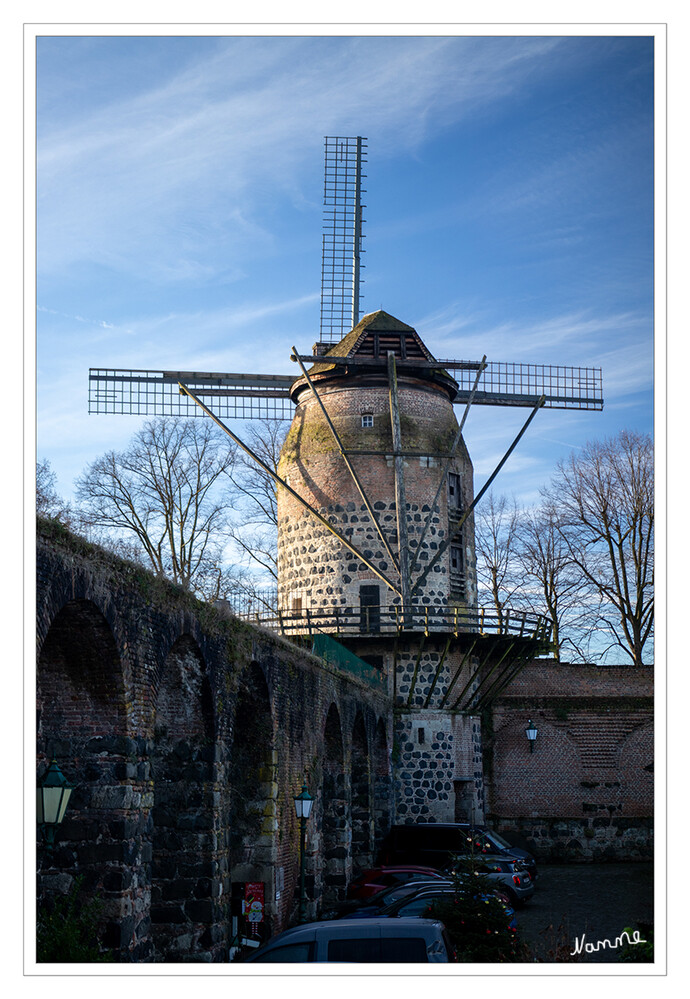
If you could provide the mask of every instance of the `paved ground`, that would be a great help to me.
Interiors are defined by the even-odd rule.
[[[604,864],[540,865],[535,894],[523,909],[517,909],[517,920],[521,934],[545,960],[563,960],[565,954],[573,950],[575,940],[586,934],[586,942],[595,944],[601,940],[615,941],[626,926],[636,927],[638,921],[653,923],[653,865],[649,863],[613,863]],[[579,956],[581,962],[617,962],[617,951],[609,949]],[[560,956],[554,956],[554,950],[560,944]]]

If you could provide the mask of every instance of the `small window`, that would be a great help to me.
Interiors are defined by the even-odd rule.
[[[418,744],[423,744],[425,741],[425,730],[423,727],[419,727],[418,730]]]
[[[449,511],[453,513],[457,513],[461,507],[460,476],[458,473],[448,473],[448,503]]]
[[[374,424],[373,414],[369,413],[361,415],[361,426],[364,428],[372,428]]]
[[[463,551],[462,545],[450,545],[450,597],[456,599],[464,599],[466,591],[465,584],[465,577]]]

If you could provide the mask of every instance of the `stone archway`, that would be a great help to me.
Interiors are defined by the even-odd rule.
[[[322,902],[327,906],[343,899],[345,894],[350,838],[348,823],[347,792],[345,778],[342,732],[339,713],[333,703],[329,708],[324,730],[324,753],[321,790],[323,855],[322,860]]]
[[[264,884],[264,920],[259,929],[261,937],[270,935],[274,913],[277,816],[277,762],[274,745],[274,727],[269,690],[263,671],[257,663],[251,663],[241,676],[234,718],[228,775],[229,787],[228,847],[231,882],[259,882]]]
[[[372,858],[373,823],[371,800],[371,784],[370,763],[365,726],[361,712],[357,712],[352,734],[351,765],[351,804],[352,856],[353,870],[365,870],[371,866]]]
[[[214,746],[214,721],[210,687],[201,653],[195,641],[188,635],[182,635],[172,646],[161,669],[156,692],[153,748],[151,763],[153,781],[151,931],[154,948],[153,960],[159,962],[186,960],[208,960],[214,940],[214,926],[220,919],[212,894],[212,880],[218,865],[216,837],[213,826]]]

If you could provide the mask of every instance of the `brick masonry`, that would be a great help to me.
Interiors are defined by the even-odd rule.
[[[580,666],[564,665],[545,660],[531,663],[515,678],[492,707],[485,726],[485,776],[488,818],[503,832],[522,838],[541,859],[564,860],[648,859],[652,854],[654,787],[653,668]],[[531,754],[524,730],[530,718],[540,731]]]
[[[40,526],[37,550],[37,712],[38,774],[54,756],[70,782],[77,784],[53,854],[40,849],[39,901],[69,889],[76,874],[85,876],[85,889],[102,900],[102,942],[122,961],[225,961],[229,950],[231,883],[250,880],[266,882],[267,916],[264,932],[277,932],[294,919],[298,892],[298,831],[292,799],[306,779],[315,800],[307,838],[307,883],[310,913],[329,890],[338,897],[356,864],[370,863],[379,840],[390,824],[393,798],[390,760],[393,732],[387,698],[276,636],[195,601],[179,589],[46,523]]]

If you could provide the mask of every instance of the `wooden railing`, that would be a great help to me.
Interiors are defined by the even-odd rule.
[[[511,637],[549,642],[551,633],[551,621],[543,615],[517,610],[506,609],[500,615],[482,608],[475,612],[461,608],[412,605],[404,608],[397,606],[330,607],[314,609],[265,609],[240,615],[246,620],[253,621],[287,636],[312,635],[321,632],[334,635],[357,636],[393,635],[404,632],[445,633]]]

